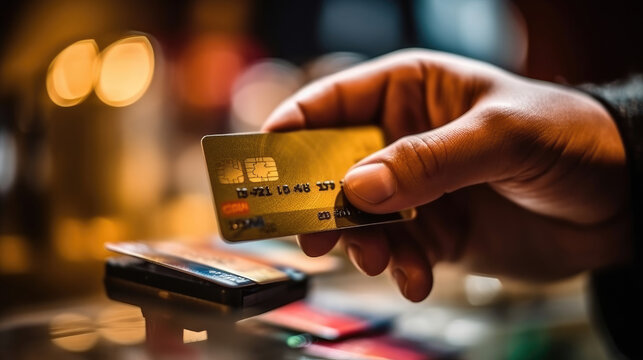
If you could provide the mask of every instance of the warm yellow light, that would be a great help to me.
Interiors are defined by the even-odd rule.
[[[59,218],[54,222],[53,241],[57,253],[64,259],[70,261],[86,261],[94,259],[101,260],[107,257],[109,253],[105,248],[104,244],[108,242],[113,242],[122,241],[125,237],[125,227],[122,221],[116,218],[99,217],[95,217],[88,220],[84,220],[75,218]]]
[[[51,321],[50,330],[51,340],[55,345],[68,351],[77,352],[82,352],[90,349],[98,342],[98,335],[93,321],[88,316],[72,313],[63,313],[55,316]]]
[[[27,241],[24,237],[15,235],[0,235],[0,274],[4,274],[23,273],[28,271],[32,264],[31,253]]]
[[[63,259],[71,261],[79,261],[86,260],[87,255],[85,250],[84,225],[80,220],[72,218],[61,218],[54,223],[53,238],[54,246],[57,252]]]
[[[92,259],[102,260],[109,256],[110,252],[105,247],[105,243],[121,241],[125,238],[124,234],[125,230],[124,225],[120,220],[114,218],[100,217],[94,217],[85,224],[85,245]]]
[[[125,345],[132,345],[140,343],[144,341],[146,336],[145,329],[145,320],[141,313],[141,309],[134,306],[122,304],[115,304],[107,307],[100,312],[97,319],[98,327],[98,332],[105,338],[113,343]]]
[[[198,342],[207,340],[208,336],[207,337],[207,332],[206,330],[198,332],[196,331],[192,331],[187,329],[183,329],[183,343],[187,344],[188,343]]]
[[[134,36],[117,41],[104,50],[100,56],[99,75],[95,90],[98,97],[108,105],[119,107],[129,105],[135,102],[145,93],[152,79],[154,70],[154,53],[150,41],[144,36]]]
[[[75,105],[84,100],[90,93],[92,89],[95,77],[94,72],[96,60],[98,52],[98,47],[94,39],[88,40],[81,40],[69,46],[59,53],[49,66],[46,83],[47,91],[52,101],[60,106],[67,107]]]
[[[211,199],[205,194],[197,193],[180,195],[168,203],[161,211],[160,233],[170,236],[204,236],[216,232],[216,224],[209,215],[213,211]]]

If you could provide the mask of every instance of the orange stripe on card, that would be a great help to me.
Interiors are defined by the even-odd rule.
[[[249,204],[245,201],[230,201],[224,202],[221,206],[221,211],[224,216],[232,216],[241,215],[249,213]]]

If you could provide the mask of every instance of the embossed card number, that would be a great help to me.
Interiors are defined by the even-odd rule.
[[[353,207],[343,196],[343,176],[354,163],[385,146],[380,128],[372,127],[312,130],[281,133],[223,135],[204,136],[202,143],[210,178],[221,235],[225,240],[236,241],[260,239],[413,219],[416,212],[412,209],[390,214],[369,214]]]

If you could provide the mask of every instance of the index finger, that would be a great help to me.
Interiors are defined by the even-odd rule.
[[[400,63],[399,56],[389,55],[356,66],[311,83],[281,104],[268,118],[262,127],[262,131],[281,131],[305,128],[314,128],[357,125],[376,122],[382,109],[387,90],[391,86],[390,79],[393,68],[399,69]],[[410,76],[421,81],[422,71],[413,60],[408,59]]]

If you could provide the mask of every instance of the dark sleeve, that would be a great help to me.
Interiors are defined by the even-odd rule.
[[[627,163],[631,179],[631,194],[630,209],[633,215],[634,260],[631,265],[597,271],[592,274],[590,287],[593,316],[613,349],[630,359],[643,359],[643,300],[643,276],[643,123],[643,75],[638,75],[625,80],[601,86],[587,85],[579,87],[601,102],[610,113],[618,126],[625,148]]]

